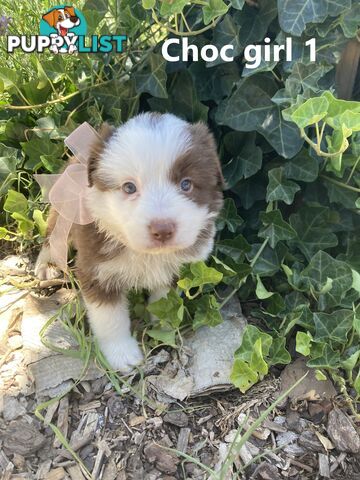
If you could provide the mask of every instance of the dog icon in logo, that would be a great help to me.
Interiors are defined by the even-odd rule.
[[[74,7],[69,6],[65,6],[61,8],[55,8],[42,16],[42,19],[51,27],[55,29],[58,32],[49,34],[54,40],[58,37],[66,37],[70,40],[76,34],[70,30],[80,25],[81,21],[79,17],[76,14]],[[72,43],[67,48],[63,46],[60,49],[57,44],[64,45],[65,38],[59,39],[59,42],[54,42],[50,48],[53,53],[74,53],[77,49],[76,45]]]

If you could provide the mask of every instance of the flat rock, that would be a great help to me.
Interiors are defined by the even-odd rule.
[[[9,425],[4,434],[4,448],[7,453],[16,453],[20,455],[27,456],[32,454],[39,450],[46,442],[46,437],[38,431],[38,429],[33,424],[29,424],[25,419],[21,419],[17,420],[13,420]]]
[[[279,393],[279,396],[286,392],[292,385],[307,373],[307,375],[300,384],[289,393],[288,397],[290,400],[294,400],[305,395],[312,390],[320,397],[329,399],[337,395],[336,390],[331,381],[328,379],[324,381],[318,381],[315,376],[315,369],[308,368],[306,365],[306,360],[303,358],[298,358],[296,361],[286,366],[280,375],[281,383],[281,389]],[[285,404],[286,400],[282,403]]]
[[[221,310],[224,321],[215,327],[202,326],[183,340],[184,349],[189,355],[186,362],[180,359],[175,372],[173,366],[168,363],[160,375],[147,377],[148,382],[153,385],[157,392],[168,397],[183,400],[188,397],[228,390],[234,388],[230,378],[234,353],[241,343],[242,335],[247,323],[246,317],[242,316],[240,302],[233,297]],[[162,401],[170,401],[163,398]]]
[[[335,447],[340,451],[356,454],[360,453],[360,437],[355,427],[349,417],[341,410],[335,407],[329,414],[328,419],[327,432]]]

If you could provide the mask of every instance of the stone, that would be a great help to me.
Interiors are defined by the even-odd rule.
[[[311,451],[323,453],[324,452],[324,448],[323,446],[317,437],[313,432],[309,431],[305,431],[303,432],[302,432],[298,440],[299,445],[300,445]]]
[[[144,454],[146,458],[149,463],[154,463],[157,469],[166,474],[170,475],[176,473],[178,463],[180,462],[180,459],[173,453],[166,450],[159,445],[158,445],[153,442],[151,442],[145,446],[144,450]]]
[[[163,418],[164,422],[180,427],[186,427],[188,424],[188,416],[183,412],[175,412],[169,411],[171,412],[166,413]]]
[[[26,408],[14,397],[9,396],[5,395],[3,401],[3,416],[5,421],[11,421],[17,418],[26,414]]]
[[[320,398],[325,398],[329,399],[337,395],[336,389],[330,380],[320,381],[316,379],[315,373],[315,369],[309,368],[306,365],[306,360],[303,358],[298,358],[296,361],[286,366],[280,375],[281,383],[281,388],[279,394],[279,396],[286,392],[297,381],[307,373],[307,375],[297,387],[296,387],[289,393],[288,397],[291,401],[304,396],[313,389]],[[283,400],[282,405],[286,405],[286,399]]]
[[[33,424],[29,424],[25,419],[20,419],[18,420],[13,420],[9,425],[4,435],[4,449],[9,453],[16,453],[25,457],[34,453],[40,449],[46,443],[46,437],[38,431],[38,429]]]
[[[360,453],[360,438],[358,433],[349,417],[341,410],[335,407],[329,414],[328,419],[327,432],[335,447],[340,451],[356,454]]]

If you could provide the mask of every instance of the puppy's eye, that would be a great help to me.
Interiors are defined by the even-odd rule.
[[[130,195],[135,193],[137,190],[136,185],[132,182],[125,182],[122,186],[122,190],[126,193]]]
[[[180,186],[181,190],[187,192],[191,191],[193,185],[191,180],[187,178],[186,178],[181,181]]]

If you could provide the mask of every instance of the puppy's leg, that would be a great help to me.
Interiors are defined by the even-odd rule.
[[[48,220],[48,224],[46,234],[47,237],[44,242],[40,252],[36,261],[34,270],[36,277],[42,280],[48,280],[56,278],[60,276],[61,272],[53,263],[51,258],[50,249],[48,238],[50,235],[56,223],[58,215],[54,209],[50,209]]]
[[[125,298],[121,298],[119,301],[111,303],[95,303],[85,298],[85,302],[87,307],[89,320],[92,330],[95,335],[101,350],[112,368],[127,373],[135,366],[141,363],[144,358],[135,338],[131,337],[130,326],[130,318],[127,303]]]

